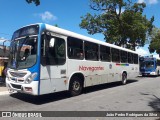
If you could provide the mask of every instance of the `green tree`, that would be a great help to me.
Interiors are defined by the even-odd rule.
[[[151,40],[150,44],[148,48],[149,48],[150,53],[154,53],[155,52],[160,55],[160,29],[156,28],[154,28],[151,35]]]
[[[40,0],[26,0],[26,2],[30,4],[30,3],[34,2],[36,6],[40,5]]]
[[[89,13],[82,17],[81,16],[82,20],[80,24],[80,27],[86,29],[90,35],[91,34],[102,33],[106,42],[125,47],[134,50],[136,46],[144,46],[146,38],[146,34],[150,35],[153,26],[152,23],[154,21],[154,17],[151,18],[151,20],[148,20],[145,15],[143,17],[143,11],[147,4],[143,3],[132,3],[131,0],[124,0],[126,1],[120,0],[90,0],[90,7],[97,13],[93,15]]]

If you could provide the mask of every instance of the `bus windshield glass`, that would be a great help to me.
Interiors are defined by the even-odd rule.
[[[152,61],[146,61],[146,68],[148,68],[149,69],[154,67],[154,62]]]
[[[152,61],[145,61],[140,64],[141,68],[143,67],[144,69],[144,66],[147,70],[148,69],[154,68],[154,62]]]
[[[33,36],[29,37],[30,36],[24,38],[20,38],[12,41],[10,47],[10,57],[9,66],[10,68],[19,69],[24,69],[30,67],[32,67],[36,62],[37,56],[36,58],[37,54],[37,36]]]
[[[8,64],[10,68],[19,69],[24,69],[32,66],[36,63],[37,47],[37,42],[38,36],[37,38],[39,31],[39,25],[32,25],[25,27],[21,28],[14,32],[10,46],[10,59],[9,64]]]

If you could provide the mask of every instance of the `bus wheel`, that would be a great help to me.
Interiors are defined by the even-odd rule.
[[[76,76],[74,76],[71,80],[69,88],[70,95],[72,96],[76,96],[80,94],[81,94],[83,88],[82,84],[83,86],[81,79]]]
[[[125,85],[127,81],[127,75],[128,74],[124,73],[122,75],[122,84]]]

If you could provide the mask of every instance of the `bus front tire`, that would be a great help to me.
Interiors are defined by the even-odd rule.
[[[82,92],[83,87],[83,83],[82,83],[81,79],[76,76],[73,76],[73,78],[71,80],[69,88],[69,92],[71,96],[76,96],[81,94]]]
[[[128,74],[124,73],[122,75],[122,85],[125,85],[127,82],[127,75]]]

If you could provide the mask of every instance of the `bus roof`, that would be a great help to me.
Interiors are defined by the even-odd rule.
[[[32,25],[36,25],[36,24],[41,25],[39,26],[43,25],[42,26],[44,25],[46,29],[47,30],[55,33],[60,34],[67,36],[73,37],[85,40],[86,41],[87,41],[99,44],[108,46],[114,48],[115,48],[126,51],[131,52],[137,54],[138,54],[138,53],[132,50],[131,50],[124,48],[123,48],[119,46],[117,46],[113,44],[108,43],[95,39],[82,35],[81,35],[77,33],[72,32],[64,29],[53,26],[48,24],[42,23],[38,23],[34,24],[32,24],[25,26],[22,27],[26,27]]]

